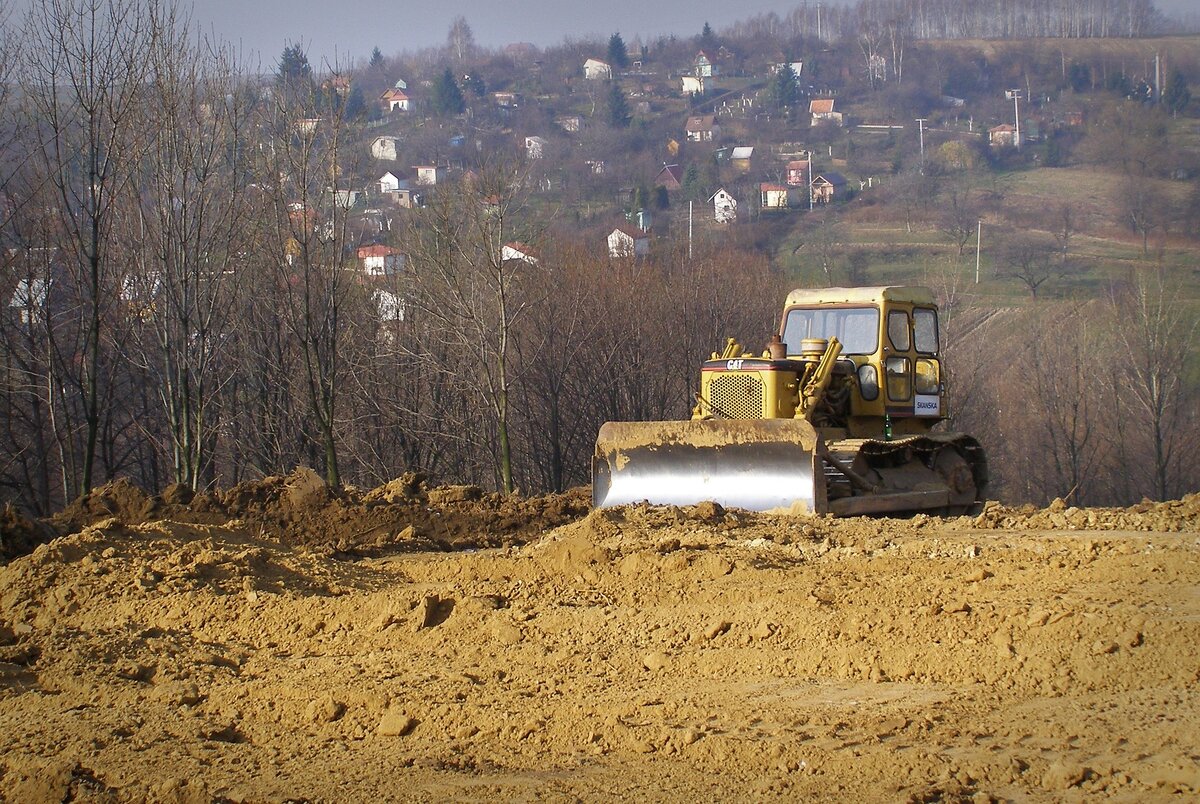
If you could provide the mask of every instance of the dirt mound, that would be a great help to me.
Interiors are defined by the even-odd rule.
[[[27,554],[37,546],[55,537],[59,533],[47,523],[31,520],[24,516],[11,504],[6,504],[0,512],[0,562],[6,561],[21,555]]]
[[[974,522],[974,527],[982,529],[1035,530],[1086,530],[1164,532],[1200,532],[1200,494],[1190,494],[1179,500],[1160,502],[1146,500],[1139,504],[1126,508],[1081,508],[1070,506],[1061,499],[1055,499],[1046,509],[1037,509],[1033,506],[1009,507],[990,501]]]
[[[708,504],[681,508],[640,506],[576,514],[586,497],[496,501],[472,487],[427,488],[414,476],[372,490],[331,493],[300,471],[197,500],[160,503],[175,514],[218,512],[222,523],[183,522],[173,515],[130,525],[110,515],[0,568],[0,797],[7,800],[238,801],[331,800],[445,800],[828,800],[959,801],[1163,800],[1200,794],[1193,736],[1200,725],[1200,576],[1196,533],[1180,533],[1195,515],[1195,498],[1104,514],[1163,518],[1163,532],[1030,530],[1030,522],[1057,511],[990,511],[1011,527],[976,527],[972,518],[837,519],[759,515]],[[299,537],[311,520],[336,533],[334,513],[364,517],[380,508],[496,527],[568,516],[566,523],[511,547],[465,551],[357,550],[330,558],[328,541]],[[492,537],[481,531],[464,542],[482,544]]]
[[[580,488],[561,494],[532,498],[488,494],[473,486],[428,486],[424,475],[412,472],[374,489],[330,489],[317,472],[302,466],[289,474],[241,483],[223,492],[192,494],[184,487],[172,486],[160,495],[149,494],[125,480],[113,481],[80,498],[51,520],[58,533],[71,533],[109,519],[130,526],[165,520],[185,523],[214,525],[235,521],[248,525],[263,536],[324,551],[369,554],[388,549],[435,550],[493,547],[523,543],[549,529],[585,515],[591,505],[587,489]],[[26,552],[40,540],[21,541]]]

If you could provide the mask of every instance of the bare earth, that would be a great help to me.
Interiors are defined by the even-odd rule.
[[[1128,509],[988,509],[975,519],[850,520],[754,515],[714,507],[630,508],[587,513],[586,493],[510,501],[461,487],[426,490],[415,475],[374,490],[331,496],[310,472],[298,472],[193,500],[177,491],[151,498],[121,483],[96,493],[50,523],[30,523],[7,511],[0,532],[6,552],[64,533],[0,568],[0,796],[7,801],[745,800],[1002,801],[1182,800],[1200,793],[1200,496]]]

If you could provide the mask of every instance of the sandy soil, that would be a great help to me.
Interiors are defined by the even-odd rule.
[[[418,475],[376,489],[331,495],[311,472],[301,471],[193,500],[177,489],[152,497],[121,483],[99,491],[50,522],[31,523],[8,510],[0,520],[2,546],[11,559],[0,571],[0,796],[7,801],[745,800],[990,801],[1180,800],[1200,795],[1200,496],[1128,509],[1012,509],[991,505],[975,519],[842,520],[754,515],[704,505],[681,509],[636,507],[588,513],[586,492],[529,500],[507,500],[462,487],[427,489]]]

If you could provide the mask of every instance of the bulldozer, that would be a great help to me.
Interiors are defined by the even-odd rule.
[[[760,354],[748,353],[734,338],[701,365],[699,390],[691,420],[647,422],[606,422],[599,431],[592,463],[592,502],[597,509],[639,503],[689,505],[711,500],[724,506],[765,512],[840,515],[965,514],[981,506],[988,480],[986,457],[976,438],[960,433],[933,431],[948,416],[945,372],[940,355],[938,311],[932,291],[921,286],[794,289],[786,298],[779,329]]]

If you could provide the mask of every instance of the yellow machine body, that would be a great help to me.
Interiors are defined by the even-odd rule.
[[[639,501],[680,504],[712,499],[725,505],[762,510],[795,510],[844,514],[967,510],[980,500],[987,480],[986,459],[978,442],[966,435],[932,431],[948,415],[935,300],[926,287],[795,289],[786,299],[778,333],[762,354],[748,354],[733,340],[701,365],[701,380],[691,424],[665,422],[609,423],[600,431],[593,460],[593,502],[601,507]]]

